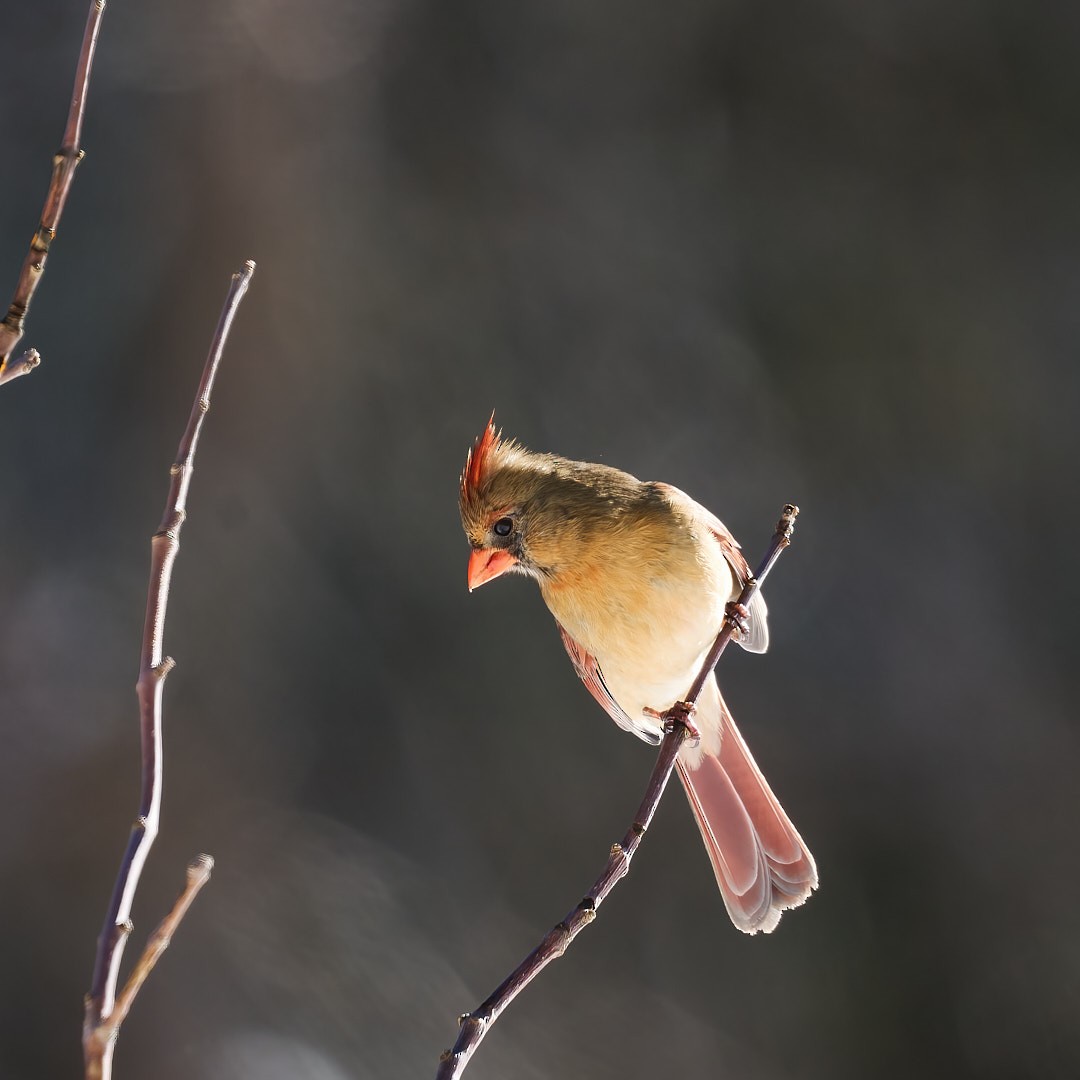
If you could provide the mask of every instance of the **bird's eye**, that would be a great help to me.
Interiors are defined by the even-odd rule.
[[[496,521],[493,527],[494,534],[500,537],[506,537],[510,535],[513,529],[513,520],[509,517],[503,517]]]

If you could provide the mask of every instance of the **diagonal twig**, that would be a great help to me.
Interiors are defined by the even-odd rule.
[[[93,1034],[95,1047],[103,1053],[106,1046],[114,1040],[143,984],[171,942],[172,937],[198,893],[210,878],[214,863],[212,856],[202,854],[189,864],[186,874],[185,886],[173,907],[149,939],[142,955],[137,962],[123,989],[117,996],[112,1012],[98,1025]]]
[[[239,273],[234,274],[203,371],[198,390],[170,475],[170,488],[161,524],[151,540],[151,571],[137,685],[142,749],[142,782],[140,806],[122,861],[98,944],[90,990],[86,999],[83,1034],[86,1080],[109,1080],[115,1035],[123,1016],[111,1022],[119,1007],[116,990],[124,946],[133,928],[129,914],[145,860],[157,834],[160,814],[162,769],[162,699],[165,679],[175,662],[163,654],[162,640],[173,565],[178,551],[201,425],[210,405],[212,388],[234,316],[256,266],[249,260]],[[156,959],[155,955],[123,1004],[125,1014]],[[202,882],[179,908],[168,932],[176,927]]]
[[[720,631],[684,701],[678,702],[663,715],[665,735],[644,796],[630,828],[620,843],[613,845],[607,863],[585,898],[543,938],[541,942],[477,1009],[461,1017],[459,1035],[453,1048],[441,1056],[435,1080],[454,1080],[462,1074],[481,1041],[507,1006],[550,962],[563,954],[577,935],[595,918],[597,909],[619,881],[628,873],[630,863],[650,824],[673,770],[680,747],[687,733],[686,722],[706,681],[736,630],[736,620],[731,608],[746,607],[783,550],[790,544],[799,507],[787,503],[783,509],[770,545],[754,576],[747,581],[735,605],[730,605]]]
[[[41,359],[33,349],[25,354],[13,365],[8,364],[11,354],[23,335],[26,313],[44,270],[50,246],[54,238],[78,166],[85,154],[79,146],[86,99],[99,30],[105,7],[105,0],[92,0],[90,7],[78,61],[71,105],[62,143],[53,160],[53,173],[38,228],[31,241],[8,312],[0,324],[0,384],[27,373],[37,366]]]

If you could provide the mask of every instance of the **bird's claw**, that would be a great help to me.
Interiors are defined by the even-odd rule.
[[[736,601],[731,601],[726,605],[725,614],[734,627],[739,639],[744,640],[750,636],[749,625],[750,611],[746,606]]]
[[[664,713],[647,707],[643,710],[646,715],[661,722],[665,735],[671,733],[677,725],[683,727],[686,733],[686,738],[696,746],[700,741],[700,732],[693,720],[696,710],[696,705],[685,701],[677,701]]]

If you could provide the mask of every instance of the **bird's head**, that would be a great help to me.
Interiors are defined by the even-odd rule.
[[[542,457],[531,454],[512,440],[505,440],[495,428],[493,415],[469,452],[460,480],[459,505],[463,527],[472,548],[468,566],[468,584],[470,591],[507,572],[537,573],[529,551],[527,533],[530,507],[543,481]]]
[[[467,572],[470,591],[508,572],[524,573],[549,583],[558,580],[564,571],[604,556],[602,549],[614,530],[627,520],[626,510],[639,483],[632,476],[604,466],[571,461],[554,455],[531,452],[494,429],[494,414],[468,454],[460,482],[459,503],[463,527],[472,548]]]

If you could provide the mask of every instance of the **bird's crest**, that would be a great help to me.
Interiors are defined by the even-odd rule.
[[[501,433],[494,428],[494,411],[484,430],[468,453],[464,469],[461,475],[460,484],[461,499],[463,504],[470,502],[478,496],[481,483],[488,474],[491,467],[493,458],[501,442]]]

